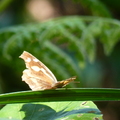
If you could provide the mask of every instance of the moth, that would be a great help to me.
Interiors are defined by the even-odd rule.
[[[76,79],[76,76],[70,78],[65,80],[59,81],[57,81],[56,77],[54,75],[44,64],[31,54],[29,53],[30,52],[24,51],[19,57],[23,59],[25,62],[27,70],[26,68],[23,72],[22,79],[22,81],[25,81],[33,91],[39,90],[52,89],[61,88],[65,86]]]

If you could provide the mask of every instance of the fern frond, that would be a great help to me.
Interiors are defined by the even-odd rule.
[[[65,17],[59,18],[41,23],[10,27],[5,29],[1,29],[0,32],[0,49],[1,59],[8,60],[12,62],[16,60],[23,50],[29,51],[30,52],[37,57],[41,57],[40,60],[45,63],[54,71],[56,75],[63,79],[71,76],[76,75],[80,77],[80,65],[84,66],[86,57],[87,58],[92,62],[95,58],[96,44],[96,40],[100,40],[104,47],[105,52],[106,54],[110,54],[111,53],[113,48],[119,40],[120,34],[120,22],[116,20],[102,18],[96,17],[85,17],[74,16],[70,17]]]

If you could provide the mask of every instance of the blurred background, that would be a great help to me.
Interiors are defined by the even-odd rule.
[[[0,3],[0,93],[18,91],[29,90],[29,87],[21,80],[22,72],[25,68],[24,61],[18,58],[24,50],[30,52],[48,66],[53,73],[54,73],[58,80],[67,79],[68,77],[77,76],[77,81],[81,83],[72,83],[71,87],[75,87],[110,88],[120,88],[120,44],[119,40],[120,28],[120,22],[118,21],[120,17],[120,12],[119,8],[120,2],[119,0],[83,0],[85,1],[79,0],[1,0]]]

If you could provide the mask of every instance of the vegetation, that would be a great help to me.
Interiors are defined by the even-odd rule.
[[[88,118],[91,119],[95,118],[102,119],[102,115],[107,120],[106,116],[110,114],[101,113],[98,109],[99,105],[95,102],[95,104],[91,102],[85,102],[85,107],[83,101],[102,101],[120,100],[119,93],[120,89],[106,89],[98,88],[100,89],[90,88],[91,89],[84,88],[80,89],[79,87],[92,87],[87,85],[83,72],[88,64],[94,64],[96,59],[100,58],[99,57],[97,50],[102,45],[106,56],[110,55],[114,51],[114,47],[119,44],[120,32],[120,22],[117,20],[112,18],[112,16],[105,4],[97,0],[93,1],[89,0],[73,0],[78,4],[82,5],[84,9],[89,11],[89,15],[83,16],[78,15],[70,16],[63,16],[42,22],[27,23],[16,25],[9,27],[1,27],[0,32],[0,53],[1,57],[0,62],[0,83],[1,93],[8,92],[27,90],[28,88],[21,81],[20,77],[25,67],[23,61],[18,58],[24,50],[25,50],[31,53],[47,65],[59,80],[65,79],[73,76],[77,76],[77,84],[75,82],[67,87],[74,87],[72,88],[53,90],[49,90],[33,92],[29,91],[3,94],[0,95],[0,104],[9,104],[1,109],[0,114],[0,119],[20,119],[18,120],[25,119],[37,119],[41,118],[50,119],[59,119],[59,120],[63,118],[68,119],[79,119],[80,116],[84,120]],[[1,12],[5,11],[8,6],[15,2],[11,0],[5,0],[0,2],[0,10]],[[116,116],[112,115],[111,120],[115,117],[119,119],[117,112]],[[113,111],[116,111],[119,109],[119,104],[117,108]],[[33,116],[28,117],[31,112]],[[101,83],[100,86],[95,86],[98,87],[103,87]],[[60,93],[60,97],[55,97]],[[89,81],[92,85],[96,84]],[[33,102],[35,103],[27,104],[29,102]],[[97,76],[94,81],[97,81]],[[12,103],[18,103],[16,104],[10,104]],[[96,104],[98,108],[94,105]],[[50,116],[49,118],[44,118]],[[100,83],[98,80],[98,84]],[[67,102],[72,101],[74,102]]]

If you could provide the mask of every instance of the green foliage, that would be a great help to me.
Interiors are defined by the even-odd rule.
[[[0,61],[0,65],[7,65],[13,68],[19,72],[22,72],[23,68],[25,67],[22,61],[18,59],[18,56],[25,50],[30,52],[48,66],[58,78],[63,79],[76,75],[80,80],[80,67],[84,67],[86,59],[88,59],[92,62],[94,61],[96,54],[96,40],[100,40],[103,45],[106,55],[109,55],[118,41],[120,36],[120,22],[116,20],[97,17],[88,17],[71,16],[67,17],[63,17],[55,19],[41,23],[36,23],[16,26],[5,28],[0,30],[0,53],[1,57]],[[41,103],[21,104],[13,104],[7,105],[1,109],[0,114],[0,120],[19,120],[24,118],[26,119],[34,119],[45,116],[52,119],[59,119],[63,118],[68,119],[79,119],[84,120],[89,118],[93,119],[97,118],[101,119],[101,115],[97,108],[92,102],[88,102],[87,104],[83,104],[83,102],[79,102],[77,101],[89,100],[93,100],[97,101],[102,100],[120,100],[119,95],[119,90],[115,89],[72,89],[64,90],[56,90],[28,92],[20,92],[16,93],[4,94],[0,95],[0,103],[3,104],[12,103],[35,102],[41,101]],[[107,17],[111,17],[111,16],[105,5],[98,0],[73,0],[82,3],[83,7],[88,9],[88,12],[90,9],[91,14],[99,16]],[[12,0],[2,0],[0,3],[0,11],[5,10]],[[74,102],[52,102],[46,103],[42,101],[76,101]],[[82,86],[82,80],[80,84]],[[1,71],[4,69],[0,69]]]
[[[72,119],[79,120],[79,119],[84,120],[89,118],[89,120],[92,120],[96,118],[101,118],[101,114],[100,112],[92,102],[56,102],[58,103],[54,102],[45,103],[41,102],[38,103],[20,104],[10,104],[4,107],[0,112],[0,118],[9,119],[7,120],[15,119],[19,120],[23,119],[28,120],[59,120],[64,119],[68,120]],[[13,110],[10,110],[11,109]]]
[[[111,17],[111,14],[108,9],[106,5],[105,7],[105,3],[104,5],[100,0],[73,0],[79,2],[80,3],[87,9],[89,10],[87,11],[90,11],[92,15],[96,16],[107,17]]]
[[[95,105],[91,102],[89,102],[89,100],[98,101],[109,101],[116,100],[116,101],[120,100],[120,95],[119,97],[120,91],[120,89],[96,89],[93,88],[89,89],[61,89],[53,90],[33,91],[28,91],[12,93],[5,94],[1,94],[0,97],[0,104],[4,104],[9,103],[9,104],[2,108],[0,112],[0,118],[3,119],[16,119],[20,120],[24,118],[24,119],[29,120],[30,118],[34,120],[35,119],[36,120],[40,118],[43,119],[52,120],[56,119],[60,120],[63,118],[68,119],[66,120],[72,119],[79,120],[79,119],[83,120],[87,119],[91,120],[96,118],[101,119],[102,116],[100,112]],[[23,104],[10,104],[11,103],[25,103]],[[78,101],[83,101],[85,100],[88,102],[80,102]],[[68,101],[72,101],[73,102],[68,102]]]
[[[120,22],[116,20],[102,18],[96,17],[83,17],[73,16],[71,17],[65,17],[59,18],[41,23],[25,25],[16,26],[2,29],[0,31],[0,45],[1,63],[8,64],[17,67],[20,72],[20,70],[22,71],[23,63],[18,61],[20,61],[17,57],[25,50],[30,52],[48,66],[58,78],[63,79],[76,75],[80,80],[80,66],[84,67],[85,63],[85,59],[88,58],[91,62],[95,59],[96,47],[96,40],[99,39],[103,45],[105,52],[107,55],[111,53],[114,46],[115,46],[119,39],[120,35]],[[20,69],[18,66],[22,66]]]
[[[71,88],[64,89],[66,88],[61,88],[59,89],[53,90],[49,90],[33,91],[28,91],[18,92],[3,94],[0,95],[0,104],[17,103],[23,103],[38,102],[51,102],[68,101],[116,101],[120,100],[119,93],[120,95],[120,89],[111,89],[103,88],[105,89],[98,88],[100,89],[92,88],[84,88],[86,89],[80,88]]]

